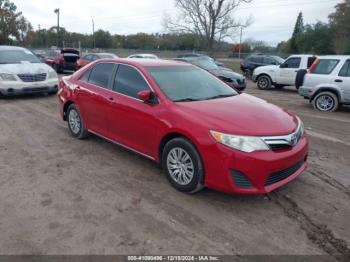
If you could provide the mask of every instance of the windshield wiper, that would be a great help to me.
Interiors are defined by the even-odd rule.
[[[219,95],[207,98],[204,100],[209,100],[214,99],[223,98],[235,96],[234,94],[222,94],[220,95]]]
[[[200,99],[190,98],[182,98],[184,99],[174,100],[174,102],[187,102],[196,101],[200,101]]]

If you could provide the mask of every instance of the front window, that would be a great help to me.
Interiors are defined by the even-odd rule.
[[[175,102],[188,101],[206,100],[237,95],[237,93],[231,88],[211,74],[201,69],[190,66],[172,66],[168,67],[148,67],[147,70],[164,94],[171,100]]]
[[[335,59],[319,59],[313,71],[311,72],[314,74],[320,74],[327,75],[331,73],[337,65],[339,62],[339,60]]]
[[[299,57],[292,57],[294,58],[289,58],[288,60],[284,62],[283,67],[286,68],[299,68],[301,63],[301,58]]]
[[[1,50],[0,53],[0,64],[12,64],[31,63],[41,63],[37,56],[36,56],[31,52],[28,50]]]

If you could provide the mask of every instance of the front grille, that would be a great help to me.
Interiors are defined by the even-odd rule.
[[[265,186],[268,186],[274,184],[283,180],[289,177],[299,170],[302,166],[304,163],[304,159],[301,160],[292,166],[288,168],[278,172],[276,172],[270,175],[270,176],[265,182]]]
[[[253,188],[253,186],[249,180],[245,177],[245,175],[237,171],[232,169],[231,172],[232,177],[234,181],[237,186],[237,187],[247,189]]]
[[[49,88],[47,87],[40,87],[38,88],[26,88],[22,90],[25,92],[30,92],[28,93],[39,92],[44,92],[49,90]]]
[[[18,74],[18,77],[24,82],[38,82],[45,81],[46,77],[47,74],[45,73],[41,73],[43,74]]]

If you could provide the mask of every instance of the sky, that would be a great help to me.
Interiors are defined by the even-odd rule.
[[[59,8],[61,13],[60,24],[70,32],[92,33],[92,19],[94,19],[95,25],[95,30],[101,29],[110,31],[113,34],[131,34],[140,32],[151,33],[164,33],[163,20],[165,16],[174,16],[178,13],[173,0],[56,0],[11,0],[16,4],[19,11],[22,11],[24,16],[32,23],[33,27],[37,29],[39,26],[47,29],[57,24],[57,18],[54,9]],[[243,31],[243,40],[250,38],[257,40],[261,40],[271,45],[275,45],[281,41],[287,40],[291,36],[298,13],[302,10],[305,23],[314,23],[318,21],[326,22],[328,19],[328,15],[334,11],[334,5],[344,1],[338,0],[253,0],[249,4],[243,3],[236,9],[233,15],[237,21],[244,21],[250,17],[253,23]],[[227,40],[231,42],[239,42],[239,32],[235,33]]]

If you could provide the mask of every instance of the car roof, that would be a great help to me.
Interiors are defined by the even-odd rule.
[[[0,48],[0,50],[28,50],[28,49],[21,47],[15,46],[11,46],[1,45]]]
[[[157,67],[176,66],[190,66],[192,65],[184,62],[171,60],[156,59],[158,60],[142,59],[141,57],[140,59],[124,58],[120,58],[118,59],[102,59],[98,61],[103,62],[109,62],[124,63],[137,66],[146,67]]]

